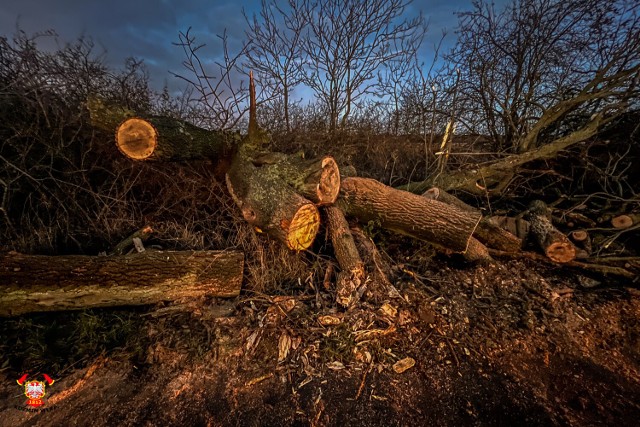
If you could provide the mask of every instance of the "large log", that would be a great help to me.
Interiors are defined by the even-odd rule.
[[[300,251],[308,248],[314,240],[320,225],[320,216],[318,210],[314,204],[297,193],[280,178],[275,164],[271,167],[257,167],[239,155],[234,160],[230,169],[226,176],[227,187],[237,205],[240,209],[245,220],[250,224],[267,233],[286,245],[290,249]]]
[[[377,222],[384,228],[406,235],[424,240],[454,252],[466,253],[472,235],[482,216],[466,211],[458,207],[392,188],[372,179],[351,177],[343,179],[338,202],[346,213],[366,222],[371,221]]]
[[[357,290],[365,283],[365,272],[363,263],[350,230],[349,225],[344,216],[343,212],[337,206],[330,206],[325,208],[330,238],[341,270],[337,277],[336,294],[336,301],[341,305],[345,307],[351,307],[357,300]]]
[[[487,217],[483,217],[474,232],[474,236],[481,242],[488,247],[508,252],[516,252],[520,250],[522,245],[522,240],[516,236],[493,223]],[[436,187],[435,186],[423,193],[423,197],[441,201],[448,204],[455,206],[478,215],[482,215],[481,211],[471,206],[454,196]]]
[[[49,256],[27,255],[14,252],[0,254],[0,316],[14,316],[26,313],[81,309],[112,306],[153,304],[158,302],[205,296],[216,297],[233,297],[239,295],[243,276],[244,254],[238,251],[144,251],[146,252],[119,256]]]
[[[280,153],[261,153],[252,157],[251,161],[255,166],[271,168],[278,176],[302,195],[320,206],[332,205],[337,199],[340,188],[340,171],[334,158],[330,156],[324,156],[316,159],[306,160],[298,156],[290,156]]]
[[[534,200],[531,203],[525,215],[525,219],[530,222],[530,233],[544,252],[547,257],[553,261],[560,263],[566,263],[572,261],[576,256],[576,249],[567,236],[554,227],[549,217],[548,209],[545,203],[539,200]]]
[[[213,159],[219,160],[231,156],[240,140],[240,136],[237,132],[223,131],[211,131],[197,127],[187,122],[169,117],[137,117],[134,112],[120,107],[109,105],[97,98],[90,98],[87,103],[93,125],[109,132],[115,131],[116,146],[124,155],[134,160],[147,160],[170,161]]]

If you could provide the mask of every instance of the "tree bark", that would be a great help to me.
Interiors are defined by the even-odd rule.
[[[464,190],[474,194],[496,193],[502,190],[519,167],[531,161],[553,157],[559,152],[577,143],[587,140],[596,134],[602,125],[611,121],[613,117],[607,117],[599,113],[586,125],[580,129],[540,147],[524,153],[510,156],[492,163],[477,168],[459,171],[439,176],[436,183],[433,178],[423,181],[409,183],[397,188],[414,193],[420,194],[435,185],[445,191],[449,191],[455,189]]]
[[[297,156],[290,156],[279,153],[261,153],[251,158],[251,162],[256,166],[272,168],[278,176],[302,195],[319,206],[332,205],[337,199],[340,188],[340,172],[337,162],[330,156],[324,156],[317,159],[307,160]]]
[[[134,160],[148,160],[171,161],[213,159],[219,160],[230,156],[239,140],[239,134],[225,131],[209,131],[190,124],[186,122],[165,117],[157,117],[141,118],[135,117],[127,119],[119,125],[116,131],[116,144],[119,150],[126,156]]]
[[[522,245],[522,240],[516,236],[491,222],[488,217],[483,216],[474,232],[474,237],[488,247],[509,252],[516,252],[520,250]],[[434,187],[424,192],[423,197],[444,202],[477,215],[482,215],[481,211],[471,206],[454,196],[438,188]]]
[[[182,252],[162,251],[146,251],[129,255],[96,257],[88,256],[49,256],[27,255],[11,252],[0,255],[0,316],[14,316],[26,313],[84,309],[89,308],[125,305],[141,305],[173,300],[206,296],[211,297],[234,297],[239,295],[243,276],[244,254],[238,251],[186,251]]]
[[[119,107],[108,105],[98,98],[90,98],[87,103],[93,125],[109,132],[116,131],[115,139],[118,149],[126,156],[134,160],[141,160],[174,161],[212,159],[220,160],[231,156],[240,140],[240,134],[227,131],[211,131],[200,128],[184,121],[168,117],[137,117],[133,111]]]
[[[330,206],[325,208],[330,238],[341,270],[337,277],[336,294],[336,301],[344,307],[351,307],[357,300],[357,289],[364,284],[365,280],[364,264],[357,249],[353,236],[350,231],[348,223],[343,213],[338,207]]]
[[[552,260],[559,263],[566,263],[573,260],[576,256],[576,249],[567,236],[555,228],[548,217],[548,210],[546,204],[538,200],[534,200],[530,205],[525,217],[530,223],[530,234],[534,236],[535,240],[542,249],[547,257]]]
[[[227,186],[234,200],[240,209],[245,220],[250,224],[267,233],[286,245],[289,249],[301,251],[307,249],[314,240],[320,226],[320,216],[318,210],[314,204],[297,193],[280,178],[276,165],[269,167],[257,167],[240,154],[234,160],[226,178]]]
[[[471,237],[482,216],[444,203],[392,188],[372,179],[360,178],[345,178],[342,183],[339,204],[348,215],[352,215],[365,222],[372,221],[378,222],[382,227],[396,232],[427,241],[431,243],[454,252],[466,252]]]

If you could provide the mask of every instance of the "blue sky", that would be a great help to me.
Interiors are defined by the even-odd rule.
[[[246,27],[242,13],[243,9],[250,15],[258,11],[261,2],[245,0],[184,0],[180,1],[160,0],[112,0],[106,1],[80,0],[1,0],[0,5],[0,35],[11,37],[18,26],[28,34],[51,29],[57,31],[61,43],[70,42],[82,35],[90,36],[100,48],[106,49],[106,64],[119,68],[127,57],[143,58],[150,72],[152,88],[160,90],[166,81],[172,87],[177,87],[178,83],[168,72],[183,72],[181,48],[172,45],[178,38],[178,33],[190,27],[199,42],[208,44],[204,53],[212,60],[220,53],[221,46],[216,36],[226,29],[232,49],[240,45],[245,38],[244,31]],[[407,12],[411,16],[421,11],[430,24],[424,47],[425,60],[433,58],[433,46],[439,40],[444,29],[449,30],[445,45],[449,46],[455,42],[454,28],[458,22],[454,12],[471,9],[471,0],[415,0]],[[508,0],[496,0],[495,4],[502,4]]]

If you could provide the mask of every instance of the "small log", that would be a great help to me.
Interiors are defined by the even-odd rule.
[[[245,220],[250,224],[267,233],[286,245],[290,249],[299,251],[305,250],[311,245],[319,229],[320,223],[320,216],[318,210],[314,204],[297,193],[280,178],[275,165],[271,167],[257,167],[237,156],[226,176],[227,187],[234,200],[240,209]]]
[[[592,246],[591,239],[589,233],[585,230],[574,230],[569,233],[570,239],[575,243],[577,247],[582,250],[576,253],[576,258],[587,258],[591,254],[592,250]]]
[[[325,207],[329,233],[336,257],[340,266],[340,272],[337,279],[336,294],[336,301],[344,307],[351,307],[357,300],[357,291],[365,282],[365,274],[364,265],[356,246],[347,221],[339,208],[334,206]]]
[[[530,232],[547,257],[552,260],[559,263],[566,263],[573,260],[576,256],[576,249],[567,236],[555,228],[551,222],[546,204],[539,200],[534,200],[530,205],[525,217],[530,222]]]
[[[126,253],[131,247],[134,243],[134,238],[139,238],[143,242],[149,238],[153,232],[152,227],[146,226],[139,230],[138,230],[123,240],[115,246],[109,254],[112,255],[122,255]]]
[[[640,214],[625,214],[616,216],[611,219],[611,224],[614,228],[619,229],[625,229],[631,227],[636,224],[640,223]]]
[[[527,239],[529,235],[530,226],[529,222],[521,218],[516,217],[500,216],[492,216],[487,218],[487,221],[505,230],[523,241]]]
[[[493,261],[491,257],[486,246],[481,243],[480,241],[473,237],[470,237],[467,249],[463,255],[466,260],[472,262],[486,262]]]
[[[384,228],[413,237],[424,240],[451,251],[464,253],[467,249],[471,237],[482,216],[442,202],[392,188],[372,179],[352,177],[343,179],[340,196],[338,202],[345,212],[365,222],[376,221]]]
[[[128,255],[94,257],[90,256],[50,256],[28,255],[12,252],[0,254],[0,316],[15,316],[27,313],[82,309],[99,307],[154,304],[163,301],[172,301],[184,298],[209,297],[234,297],[239,295],[243,276],[244,254],[238,251],[147,251]]]
[[[522,240],[515,235],[495,224],[487,217],[483,217],[474,232],[474,237],[487,246],[498,250],[515,252],[519,251],[522,245]],[[475,215],[482,215],[481,211],[471,206],[454,196],[438,188],[434,187],[425,192],[422,196],[430,199],[437,200],[459,208]],[[485,259],[489,258],[489,253],[483,254],[475,254]],[[476,243],[476,249],[481,250]]]

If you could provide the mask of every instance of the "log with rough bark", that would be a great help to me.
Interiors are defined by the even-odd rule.
[[[112,256],[49,256],[27,255],[14,252],[0,254],[0,316],[14,316],[27,313],[69,310],[126,305],[142,305],[195,297],[233,297],[239,294],[243,277],[244,253],[237,251],[147,251],[130,255]]]
[[[123,108],[111,106],[97,98],[90,98],[87,103],[93,125],[110,132],[115,131],[116,146],[124,155],[134,160],[149,160],[168,161],[214,159],[219,160],[231,156],[240,140],[240,136],[237,132],[221,131],[211,131],[200,128],[184,121],[168,117],[137,117],[134,112]]]
[[[490,221],[488,217],[483,217],[474,232],[474,237],[488,247],[503,251],[518,252],[523,244],[521,239]],[[482,215],[481,211],[471,206],[454,196],[438,188],[434,187],[424,192],[423,196],[434,200],[438,200],[443,202],[460,208],[478,215]]]
[[[357,290],[365,283],[365,274],[364,265],[356,246],[347,221],[343,213],[338,207],[330,206],[325,208],[330,238],[341,270],[337,277],[336,296],[336,301],[344,307],[351,307],[357,300]]]
[[[576,256],[576,249],[567,236],[555,228],[551,222],[546,204],[538,199],[531,202],[528,210],[525,215],[525,219],[530,222],[530,233],[549,259],[559,263],[566,263],[573,260]]]
[[[291,172],[286,161],[259,161],[253,162],[259,157],[268,141],[268,135],[258,127],[256,116],[255,84],[250,74],[250,106],[249,131],[233,158],[230,168],[226,175],[227,187],[234,201],[240,209],[245,220],[250,224],[280,241],[290,249],[299,251],[306,250],[313,242],[320,226],[320,216],[317,207],[310,201],[299,194],[287,181],[294,180],[306,188],[307,180],[300,177],[309,177],[308,173]],[[273,154],[275,158],[283,158],[282,154]],[[316,176],[322,177],[322,172]]]
[[[343,179],[340,195],[338,202],[341,208],[349,215],[354,216],[365,222],[374,221],[384,228],[409,236],[424,240],[451,251],[463,253],[467,251],[470,239],[482,216],[442,202],[425,198],[414,194],[392,188],[372,179],[354,177]]]
[[[290,156],[279,153],[261,153],[250,158],[251,162],[258,167],[266,167],[273,170],[283,180],[301,194],[319,206],[332,205],[338,197],[340,186],[340,171],[336,162],[331,156],[324,156],[316,159],[306,160],[300,156]]]
[[[314,240],[320,225],[320,216],[318,210],[314,204],[297,193],[287,184],[282,180],[274,167],[258,167],[238,156],[234,161],[226,177],[227,186],[234,200],[240,209],[245,220],[250,224],[280,241],[290,249],[299,251],[307,249]]]

